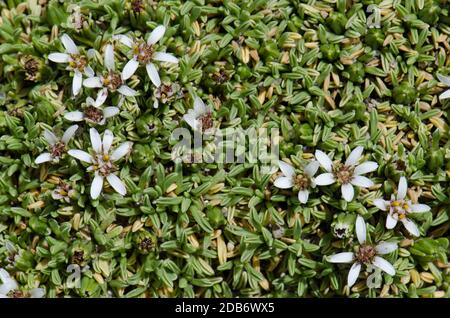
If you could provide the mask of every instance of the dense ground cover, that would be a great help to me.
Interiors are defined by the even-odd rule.
[[[450,143],[449,139],[450,55],[450,28],[449,3],[445,0],[379,0],[181,1],[59,1],[0,1],[0,295],[15,297],[393,297],[449,297],[448,235],[450,224]],[[278,145],[280,162],[274,160],[269,171],[262,169],[261,157],[254,163],[248,154],[252,141],[240,148],[246,162],[206,161],[196,150],[177,161],[177,139],[171,134],[178,129],[205,137],[201,149],[216,149],[208,135],[236,128],[245,130],[268,129],[279,132],[278,138],[257,137],[258,145]]]

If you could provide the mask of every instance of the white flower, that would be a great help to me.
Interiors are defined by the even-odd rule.
[[[158,87],[162,84],[157,70],[152,61],[157,61],[173,63],[178,63],[178,59],[171,54],[163,52],[155,52],[154,48],[154,44],[158,42],[163,36],[166,30],[164,26],[160,25],[152,31],[146,42],[132,39],[124,35],[117,35],[112,38],[118,40],[125,45],[132,48],[133,57],[125,66],[123,72],[123,78],[126,79],[130,78],[136,71],[140,64],[145,65],[149,77],[153,84]]]
[[[388,215],[386,221],[386,229],[393,229],[396,225],[398,221],[402,222],[406,229],[413,235],[418,237],[420,234],[419,230],[415,223],[407,217],[410,213],[422,213],[430,211],[431,208],[427,205],[423,204],[412,204],[410,200],[406,200],[407,188],[407,181],[405,177],[400,177],[396,198],[393,194],[390,201],[386,201],[382,199],[378,199],[374,200],[374,205],[380,209],[384,211],[388,211]]]
[[[391,264],[379,255],[389,254],[397,249],[397,244],[392,242],[381,242],[375,246],[366,243],[366,225],[363,218],[358,215],[356,222],[356,234],[360,245],[355,253],[351,252],[342,252],[328,257],[328,261],[332,263],[353,263],[348,274],[347,283],[349,287],[353,286],[357,279],[361,270],[362,264],[368,266],[372,265],[381,269],[390,275],[395,275],[395,269]]]
[[[100,94],[95,101],[90,97],[86,98],[86,103],[87,107],[82,111],[74,111],[66,113],[64,116],[67,120],[76,122],[86,120],[84,121],[88,122],[101,125],[105,124],[107,118],[113,117],[119,113],[119,108],[114,106],[110,106],[102,108],[102,105],[106,99],[106,95]]]
[[[117,91],[123,96],[134,96],[138,93],[125,84],[126,77],[125,70],[120,73],[116,72],[115,67],[114,53],[114,49],[112,45],[108,44],[105,49],[104,64],[107,70],[106,74],[99,76],[93,76],[84,80],[83,85],[90,88],[102,88],[97,99],[98,100],[106,99],[108,92],[113,92]]]
[[[12,278],[8,272],[4,269],[0,267],[0,298],[19,297],[24,297],[24,293],[20,291],[17,283],[14,278]],[[40,298],[44,297],[45,293],[44,288],[34,288],[28,292],[30,298]],[[10,292],[17,292],[14,294],[10,296]]]
[[[172,101],[183,97],[183,90],[179,84],[177,83],[173,83],[169,84],[163,84],[155,89],[153,93],[154,104],[153,105],[154,108],[158,108],[161,101],[164,104],[170,101]]]
[[[279,161],[279,166],[284,176],[278,177],[274,182],[275,186],[281,189],[285,189],[293,187],[298,191],[298,198],[301,203],[307,203],[309,196],[309,187],[314,188],[315,184],[313,176],[317,171],[319,167],[319,163],[315,161],[310,162],[304,169],[303,173],[297,174],[292,166],[288,164],[283,161]]]
[[[445,85],[450,87],[450,77],[446,76],[443,76],[439,74],[437,74],[437,76],[441,83],[442,83]],[[441,99],[441,100],[450,98],[450,89],[447,89],[446,91],[441,94],[440,93],[439,99]]]
[[[91,67],[87,64],[87,60],[85,56],[81,55],[77,47],[74,42],[66,33],[61,36],[61,41],[65,49],[65,53],[52,53],[48,55],[48,59],[54,62],[59,63],[69,63],[67,69],[74,72],[74,75],[72,85],[72,91],[74,96],[78,95],[81,89],[82,85],[82,72],[88,77],[94,76],[94,72]]]
[[[69,184],[62,182],[57,186],[57,188],[52,191],[51,195],[54,200],[63,200],[67,203],[70,203],[70,198],[74,195],[75,191]]]
[[[38,164],[49,161],[58,162],[62,155],[66,150],[66,146],[75,133],[78,128],[78,125],[73,125],[68,128],[60,139],[55,136],[52,132],[48,130],[44,130],[44,136],[45,140],[49,143],[50,147],[50,152],[43,153],[35,159],[35,163]]]
[[[352,201],[354,196],[354,191],[353,186],[356,186],[366,188],[373,186],[374,184],[369,178],[360,175],[371,172],[377,169],[378,165],[376,162],[368,161],[358,165],[358,163],[362,155],[363,150],[363,146],[358,146],[351,152],[346,161],[345,164],[340,163],[334,164],[328,156],[323,152],[319,150],[316,150],[315,156],[319,163],[328,172],[319,175],[315,178],[316,184],[321,186],[328,185],[338,182],[341,186],[342,197],[348,202]]]
[[[119,169],[113,164],[131,151],[132,143],[127,141],[123,143],[113,151],[110,151],[114,136],[110,130],[105,130],[102,141],[99,132],[94,128],[90,128],[90,137],[92,146],[94,153],[93,155],[81,150],[69,150],[68,154],[80,160],[91,164],[87,170],[90,171],[94,171],[95,175],[90,190],[90,194],[93,199],[97,199],[102,191],[104,179],[106,179],[113,189],[122,195],[126,195],[126,188],[124,183],[113,173]]]
[[[183,115],[184,120],[195,130],[199,130],[204,132],[212,128],[213,126],[212,112],[203,102],[197,95],[194,100],[194,108],[188,110],[187,114]]]
[[[0,268],[0,282],[1,280],[0,289],[0,298],[8,298],[8,294],[12,291],[18,289],[18,285],[16,281],[11,277],[7,271],[2,268]]]

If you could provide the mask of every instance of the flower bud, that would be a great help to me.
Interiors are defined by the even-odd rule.
[[[138,250],[141,254],[148,254],[153,251],[154,251],[157,245],[157,239],[155,235],[146,230],[142,230],[137,232],[134,234],[134,243],[135,243]]]
[[[134,150],[132,154],[132,158],[134,165],[135,163],[136,168],[140,169],[146,167],[150,165],[154,159],[154,154],[152,150],[150,145],[146,144],[137,144],[134,146]]]
[[[409,81],[403,81],[400,85],[396,86],[393,90],[393,95],[394,101],[398,104],[408,105],[414,102],[416,98],[416,90],[407,82]]]
[[[22,271],[26,271],[30,269],[34,268],[35,264],[34,255],[29,251],[25,250],[22,250],[16,255],[15,260],[15,267],[20,270]]]
[[[360,62],[355,62],[347,67],[346,69],[349,80],[355,83],[363,83],[365,78],[365,75],[364,64]]]
[[[339,213],[335,218],[332,224],[331,223],[332,232],[334,236],[340,239],[348,238],[352,235],[354,226],[356,220],[356,216],[353,214],[343,213]]]
[[[345,26],[347,22],[347,17],[343,14],[339,12],[332,12],[328,17],[326,20],[327,25],[329,26],[334,33],[340,35],[344,33],[345,31]]]
[[[92,243],[88,242],[89,243],[86,243],[82,241],[75,241],[72,245],[69,251],[70,259],[70,260],[72,264],[76,264],[82,267],[86,266],[89,262],[91,257],[92,247]]]
[[[338,57],[339,59],[340,49],[340,48],[338,44],[324,44],[320,46],[320,49],[323,57],[330,61],[335,61]]]
[[[218,207],[213,207],[209,209],[208,208],[207,217],[211,225],[215,228],[219,227],[225,224],[225,218],[220,208]]]

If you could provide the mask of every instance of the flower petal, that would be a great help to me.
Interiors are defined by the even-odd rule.
[[[347,158],[345,164],[345,166],[353,166],[357,164],[361,157],[364,149],[362,146],[359,146],[352,150],[352,151]]]
[[[87,97],[86,100],[86,105],[89,106],[95,106],[95,100],[91,97]]]
[[[98,108],[99,107],[103,105],[106,100],[108,95],[107,93],[107,89],[105,88],[98,92],[97,97],[94,103],[94,106]]]
[[[123,44],[131,48],[133,46],[134,42],[131,38],[125,35],[120,34],[118,35],[113,36],[114,41],[115,40],[118,40]]]
[[[312,177],[314,176],[318,169],[320,165],[319,162],[314,160],[314,161],[311,162],[304,168],[304,172],[307,176]]]
[[[119,87],[117,91],[121,94],[128,97],[129,96],[136,96],[138,92],[132,89],[128,86],[127,85],[123,85]]]
[[[45,140],[51,145],[53,145],[59,141],[57,137],[54,134],[54,133],[46,129],[45,128],[43,135]]]
[[[326,171],[331,172],[332,170],[332,162],[330,158],[323,152],[320,150],[316,150],[315,155],[316,158],[320,164]]]
[[[90,131],[89,129],[91,143],[93,150],[97,153],[101,153],[102,151],[102,142],[101,137],[97,130],[94,128],[90,128]]]
[[[195,130],[197,129],[198,123],[196,118],[194,112],[190,110],[188,113],[183,116],[183,118],[187,123],[190,126]]]
[[[322,174],[321,174],[315,178],[315,183],[318,185],[322,186],[329,185],[335,183],[335,178],[333,174],[331,173],[324,173]]]
[[[414,204],[412,205],[411,206],[411,212],[414,213],[421,213],[428,212],[432,209],[427,205],[423,204]]]
[[[355,263],[354,263],[350,269],[347,279],[347,284],[350,288],[351,287],[354,285],[358,278],[359,274],[361,270],[361,264],[357,262]]]
[[[158,73],[154,64],[150,63],[149,62],[146,66],[146,69],[150,79],[155,86],[158,87],[161,85],[161,81]]]
[[[104,131],[102,145],[103,153],[108,153],[113,142],[114,137],[112,132],[108,129],[107,129]]]
[[[70,57],[68,54],[64,53],[52,53],[48,55],[48,59],[56,63],[68,63],[70,59]]]
[[[328,258],[328,262],[333,263],[351,263],[354,259],[354,254],[351,252],[341,252],[343,253],[339,253],[329,256]]]
[[[375,199],[373,202],[375,206],[379,208],[380,210],[385,211],[386,211],[388,206],[389,202],[386,201],[382,199]]]
[[[0,283],[0,294],[2,295],[6,295],[11,291],[17,289],[18,289],[18,285],[16,281],[11,277],[7,271],[1,268],[0,271],[0,279],[2,283],[1,285]]]
[[[82,77],[82,73],[78,71],[75,71],[74,74],[72,85],[72,91],[74,96],[76,96],[79,94],[82,87],[83,80]]]
[[[88,77],[94,77],[95,75],[95,74],[92,68],[88,65],[89,66],[86,66],[84,70],[84,74]]]
[[[274,181],[274,185],[278,188],[283,189],[291,188],[293,185],[293,181],[291,177],[279,177]]]
[[[126,195],[126,188],[124,184],[117,176],[113,174],[110,174],[106,177],[108,181],[112,188],[120,194],[122,195]]]
[[[396,250],[398,247],[397,243],[391,242],[380,242],[375,248],[376,252],[381,255],[388,254]]]
[[[356,221],[356,233],[358,241],[361,244],[365,244],[366,240],[366,225],[364,220],[362,216],[358,215]]]
[[[78,54],[79,52],[79,51],[76,45],[69,35],[65,34],[64,33],[61,37],[61,41],[66,50],[67,53],[72,54]]]
[[[105,53],[104,60],[104,65],[108,70],[109,71],[114,71],[115,69],[114,50],[113,46],[110,44],[108,44],[105,49],[104,55]]]
[[[195,95],[194,102],[194,106],[193,108],[194,112],[197,116],[200,115],[201,115],[207,112],[207,110],[206,106],[200,97],[196,96]]]
[[[398,221],[397,219],[393,217],[391,213],[390,212],[387,216],[386,223],[386,229],[393,229],[396,225]]]
[[[442,100],[450,98],[450,89],[447,90],[441,94],[439,95],[439,99]]]
[[[123,69],[121,75],[123,80],[126,80],[130,78],[136,71],[139,66],[139,62],[133,58],[134,59],[129,60]]]
[[[91,88],[98,88],[103,87],[101,80],[99,77],[89,77],[91,78],[87,78],[83,81],[83,85],[86,87]]]
[[[91,48],[87,50],[86,54],[89,59],[94,59],[97,53],[97,50],[93,48]]]
[[[356,175],[360,175],[374,171],[378,168],[378,163],[371,161],[367,161],[355,167],[354,174]]]
[[[352,184],[348,183],[347,184],[343,184],[341,185],[341,189],[342,197],[343,197],[345,201],[350,202],[353,200],[354,194],[354,189]],[[317,178],[316,181],[317,183]]]
[[[112,117],[116,115],[120,112],[120,109],[118,107],[110,106],[104,108],[103,113],[104,118],[108,118]]]
[[[163,52],[155,52],[153,56],[153,59],[157,61],[172,63],[178,63],[178,59],[174,56],[171,54]]]
[[[373,186],[374,184],[369,178],[362,176],[356,175],[358,176],[353,177],[353,179],[351,179],[350,183],[356,186],[367,188]]]
[[[304,204],[307,203],[309,196],[309,191],[307,190],[302,190],[298,192],[298,198],[300,202]]]
[[[124,142],[117,148],[112,152],[111,157],[111,161],[116,161],[128,154],[131,150],[132,146],[132,142]]]
[[[30,298],[43,298],[45,295],[45,290],[42,288],[35,288],[31,290],[30,291]]]
[[[77,130],[79,126],[77,125],[72,125],[65,131],[62,138],[61,139],[62,142],[67,145],[70,140],[73,136]]]
[[[42,153],[35,159],[35,163],[38,164],[40,164],[46,162],[52,161],[53,159],[52,155],[49,153]]]
[[[448,76],[444,76],[440,74],[437,74],[437,76],[440,82],[448,86],[450,86],[450,77]]]
[[[279,159],[278,164],[281,170],[284,175],[284,176],[288,177],[292,177],[295,175],[295,171],[293,167],[285,162],[280,160]]]
[[[400,220],[408,231],[410,233],[414,236],[418,237],[420,236],[420,232],[417,226],[414,222],[407,218],[404,218]]]
[[[72,111],[74,112],[69,112],[65,114],[64,113],[64,118],[70,121],[76,121],[74,122],[82,121],[84,118],[84,113],[80,111]]]
[[[382,258],[378,256],[375,256],[373,261],[373,265],[379,268],[387,273],[392,276],[395,275],[395,269],[392,264],[389,263],[389,262]]]
[[[68,151],[68,154],[80,160],[88,163],[92,163],[92,156],[86,152],[81,150],[73,149],[72,149]]]
[[[92,184],[90,190],[90,194],[92,198],[93,199],[97,199],[99,196],[102,190],[103,186],[104,177],[100,175],[96,174],[92,182]]]
[[[405,198],[406,197],[407,189],[407,182],[406,178],[402,176],[403,177],[400,177],[397,194],[397,199],[401,200]]]
[[[163,36],[166,30],[164,26],[160,25],[159,25],[152,31],[147,41],[148,46],[149,45],[152,45],[159,41]]]
[[[12,279],[9,273],[5,269],[1,268],[0,269],[0,280],[1,282],[5,282],[6,280],[10,280]]]

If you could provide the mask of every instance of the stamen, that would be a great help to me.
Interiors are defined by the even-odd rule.
[[[376,251],[374,247],[370,245],[361,245],[358,250],[356,254],[356,257],[359,262],[363,263],[368,264],[372,263],[372,261],[376,254]]]

